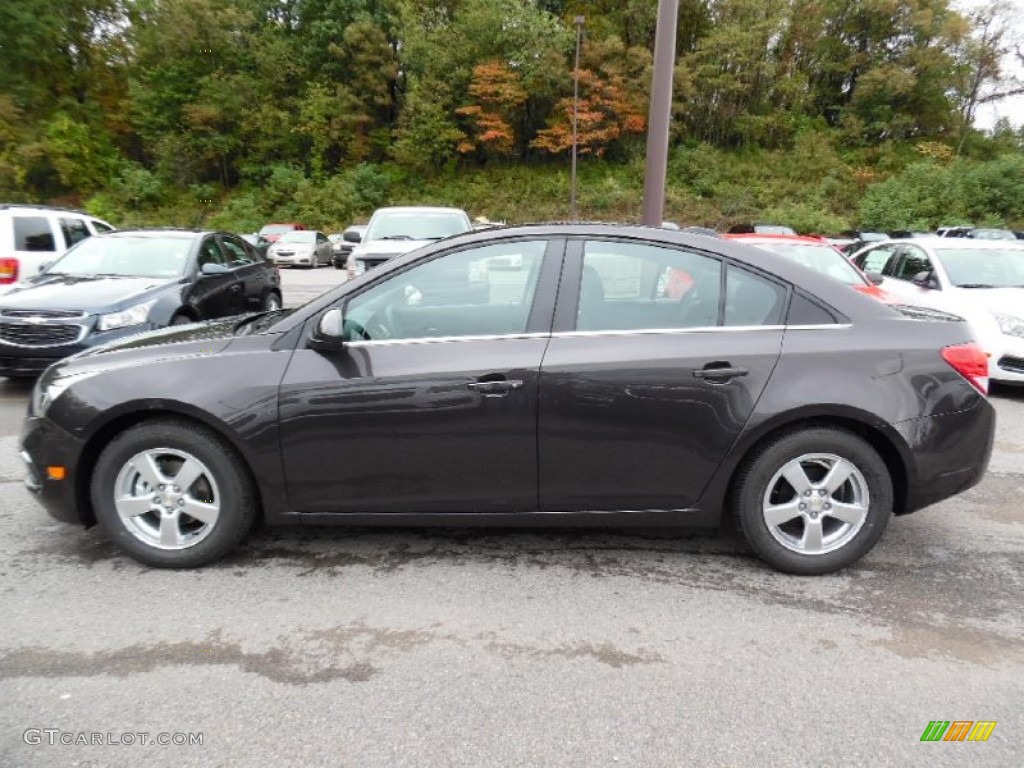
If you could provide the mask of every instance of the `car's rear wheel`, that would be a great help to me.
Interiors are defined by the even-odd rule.
[[[839,428],[817,427],[786,433],[758,448],[740,470],[732,497],[732,510],[748,543],[765,562],[784,572],[805,575],[825,574],[849,566],[869,551],[880,538],[891,515],[893,504],[892,480],[883,460],[871,445],[857,435]]]
[[[181,325],[190,324],[195,322],[192,318],[187,315],[183,313],[176,313],[172,318],[169,325]]]
[[[97,521],[108,537],[132,558],[154,567],[176,568],[195,567],[218,560],[234,548],[249,531],[255,518],[256,497],[253,484],[242,460],[228,443],[207,428],[184,421],[162,419],[141,423],[117,435],[101,453],[92,477],[91,496]]]

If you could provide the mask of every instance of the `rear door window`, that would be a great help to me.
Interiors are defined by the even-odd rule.
[[[783,310],[785,306],[786,290],[781,285],[746,270],[731,265],[727,268],[726,281],[726,297],[724,311],[724,326],[756,326],[780,324]]]
[[[13,216],[15,251],[41,252],[56,252],[55,240],[50,221],[47,217],[37,216]]]
[[[587,241],[585,245],[577,312],[576,329],[582,331],[619,331],[692,328],[718,325],[721,282],[721,264],[717,259],[697,253],[659,246],[615,241]]]

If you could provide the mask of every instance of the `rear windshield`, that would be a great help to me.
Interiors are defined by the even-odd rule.
[[[771,243],[756,243],[757,247],[769,250],[850,286],[865,286],[865,280],[854,266],[850,264],[844,256],[828,245],[804,244],[775,242]]]

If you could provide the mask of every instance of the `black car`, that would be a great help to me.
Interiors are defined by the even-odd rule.
[[[342,234],[340,233],[338,241],[332,240],[332,263],[335,269],[345,269],[347,264],[348,257],[351,253],[357,243],[360,242],[367,229],[367,225],[349,225]]]
[[[805,575],[830,572],[854,562],[877,542],[892,513],[909,513],[967,489],[982,478],[993,446],[994,410],[985,397],[987,361],[962,321],[915,319],[779,255],[722,240],[653,228],[549,224],[460,235],[390,261],[300,308],[151,333],[93,350],[50,368],[36,385],[20,441],[29,486],[56,519],[101,526],[130,556],[156,567],[191,567],[217,560],[237,545],[259,518],[267,523],[632,524],[713,528],[734,517],[755,551],[776,568]]]
[[[255,310],[275,310],[282,306],[279,272],[240,237],[221,232],[199,232],[176,230],[128,230],[85,239],[34,277],[0,296],[0,376],[36,376],[53,362],[97,345],[159,327],[246,313]]]

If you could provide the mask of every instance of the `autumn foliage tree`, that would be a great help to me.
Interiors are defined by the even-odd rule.
[[[579,72],[579,100],[576,106],[572,97],[563,98],[556,104],[545,129],[539,131],[530,146],[553,153],[565,152],[572,147],[574,110],[577,117],[577,145],[579,153],[602,156],[612,144],[627,136],[643,134],[646,130],[647,96],[641,84],[649,82],[650,54],[645,48],[626,48],[616,37],[591,47]]]
[[[459,153],[467,154],[478,150],[497,155],[511,155],[516,148],[517,134],[514,126],[518,122],[519,114],[528,97],[519,73],[500,61],[488,61],[476,66],[473,71],[473,78],[468,90],[476,103],[458,108],[455,112],[468,120],[471,131],[458,144]]]

